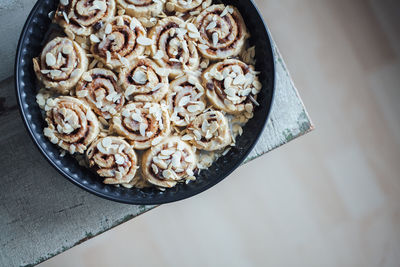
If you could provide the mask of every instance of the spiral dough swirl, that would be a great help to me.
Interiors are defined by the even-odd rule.
[[[33,65],[36,76],[42,82],[46,88],[50,88],[60,93],[65,94],[69,93],[70,89],[75,86],[81,76],[88,68],[88,60],[85,52],[77,43],[67,38],[58,37],[47,43],[43,49],[40,56],[36,58],[33,58]]]
[[[174,136],[175,137],[169,137],[165,139],[159,144],[146,151],[142,160],[142,169],[144,177],[148,182],[159,187],[170,188],[175,186],[179,181],[183,181],[189,178],[193,177],[197,162],[196,155],[190,146],[178,137]]]
[[[169,115],[167,109],[159,104],[153,103],[134,102],[127,105],[122,109],[121,113],[113,117],[112,124],[112,129],[120,135],[125,137],[135,149],[143,150],[155,145],[165,137],[169,135],[171,130]]]
[[[59,24],[67,33],[70,32],[77,35],[84,36],[89,36],[93,32],[93,28],[99,24],[112,18],[115,14],[115,9],[116,7],[115,0],[69,0],[67,5],[61,4],[66,1],[60,1],[61,3],[59,5],[55,15],[55,22]]]
[[[122,16],[118,16],[108,23],[106,23],[99,33],[95,37],[91,36],[91,51],[95,57],[97,59],[112,68],[117,68],[123,66],[128,66],[130,61],[143,54],[145,49],[145,46],[139,43],[137,39],[146,37],[146,30],[137,19],[124,15]]]
[[[149,18],[151,17],[155,17],[161,13],[164,7],[164,4],[165,0],[117,0],[117,4],[124,9],[125,9],[126,14],[127,14],[134,17],[145,17]]]
[[[129,67],[122,69],[119,75],[119,78],[125,91],[125,96],[127,99],[141,102],[158,102],[164,98],[168,91],[168,77],[165,71],[158,66],[153,60],[145,58],[147,59],[136,59],[132,61]]]
[[[204,89],[200,82],[198,78],[194,76],[185,75],[171,82],[170,87],[170,92],[167,99],[168,105],[171,112],[171,120],[175,126],[185,126],[189,124],[199,114],[203,112],[206,107],[206,102]]]
[[[76,87],[76,94],[78,98],[85,99],[90,105],[94,112],[105,119],[109,119],[118,112],[119,112],[124,104],[125,100],[122,94],[122,90],[118,84],[116,75],[112,71],[99,68],[95,68],[83,74],[81,79]]]
[[[195,24],[200,33],[199,44],[198,46],[199,50],[204,57],[211,59],[224,59],[230,57],[239,55],[243,48],[246,40],[249,36],[246,26],[242,17],[238,10],[234,7],[230,6],[226,6],[222,5],[213,5],[203,11],[195,20]]]
[[[99,176],[104,178],[104,184],[126,184],[132,181],[138,168],[137,163],[137,157],[135,152],[129,144],[120,137],[109,136],[104,138],[100,138],[91,145],[87,151],[86,156],[90,167],[97,172]]]
[[[149,36],[153,41],[151,49],[153,59],[161,66],[169,70],[170,77],[174,78],[182,74],[186,70],[193,70],[197,69],[200,63],[200,59],[194,41],[189,36],[185,27],[185,23],[182,19],[175,17],[168,17],[159,21],[157,25],[150,31]]]
[[[184,13],[195,12],[199,12],[206,8],[210,6],[212,2],[212,0],[168,0],[168,4],[169,3],[174,5],[174,10],[178,12]]]
[[[209,111],[198,116],[187,128],[188,132],[182,139],[189,140],[196,148],[207,151],[214,151],[223,149],[231,143],[232,139],[227,118],[219,111]]]
[[[231,114],[238,114],[245,111],[249,111],[253,109],[257,95],[262,86],[259,81],[253,66],[245,64],[246,63],[233,59],[229,59],[213,65],[203,72],[203,85],[206,89],[207,97],[214,107],[225,111]]]
[[[72,154],[76,152],[83,153],[91,143],[95,140],[99,133],[99,123],[97,118],[91,109],[83,102],[73,97],[65,96],[61,96],[52,101],[48,100],[46,108],[46,120],[48,127],[44,129],[44,134],[49,138],[52,143],[57,143],[62,148],[68,151]]]

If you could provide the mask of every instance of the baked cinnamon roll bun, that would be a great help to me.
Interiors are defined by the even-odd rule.
[[[48,127],[44,129],[44,135],[48,137],[52,143],[57,144],[62,148],[68,151],[72,154],[77,153],[83,153],[91,143],[95,140],[99,133],[99,122],[96,116],[87,104],[73,97],[66,96],[62,96],[55,99],[48,99],[45,107],[46,113],[46,120]]]
[[[124,9],[125,9],[125,13],[131,16],[139,18],[141,17],[145,17],[147,18],[151,17],[155,17],[161,13],[162,13],[164,6],[164,4],[165,0],[117,0],[117,5]]]
[[[198,46],[199,50],[204,57],[211,59],[226,59],[226,58],[239,55],[243,48],[246,40],[249,36],[246,26],[242,17],[238,10],[234,7],[230,6],[226,6],[221,4],[222,5],[213,5],[204,10],[195,20],[195,24],[200,33],[199,44]]]
[[[68,36],[74,35],[85,36],[89,36],[93,31],[94,27],[114,17],[116,8],[115,0],[61,0],[55,15],[54,20],[64,29]]]
[[[146,36],[146,30],[136,18],[132,18],[128,16],[124,15],[115,17],[114,19],[106,23],[97,35],[90,35],[91,45],[91,51],[95,57],[97,59],[111,68],[117,68],[123,66],[129,66],[130,62],[139,56],[143,55],[146,46],[151,44]]]
[[[196,161],[197,163],[196,155],[190,145],[187,144],[178,137],[175,136],[166,138],[159,144],[146,151],[142,159],[142,171],[145,179],[150,183],[156,186],[166,188],[174,187],[178,182],[188,180],[186,179],[194,180],[194,174],[196,167]]]
[[[174,125],[179,126],[187,126],[196,116],[204,111],[206,107],[206,101],[204,89],[200,81],[197,77],[193,76],[186,75],[176,79],[170,83],[170,91],[167,98],[167,103],[169,107],[171,114],[171,120]]]
[[[88,60],[85,51],[75,42],[67,38],[58,37],[55,38],[45,45],[39,57],[33,59],[33,67],[36,75],[39,81],[42,82],[45,87],[57,91],[58,93],[65,94],[69,93],[70,89],[75,86],[81,76],[88,68]]]
[[[98,139],[90,146],[86,153],[87,160],[90,166],[98,175],[104,179],[104,184],[126,184],[132,181],[135,176],[138,166],[136,153],[130,145],[120,137],[110,136]]]
[[[153,103],[134,102],[127,105],[121,110],[121,113],[113,117],[111,129],[127,139],[135,149],[143,150],[158,144],[164,138],[169,135],[171,130],[170,125],[170,118],[167,109],[159,104]]]
[[[94,68],[83,74],[81,79],[78,83],[75,90],[77,98],[84,99],[89,104],[96,114],[106,119],[110,119],[114,115],[120,111],[125,102],[122,90],[118,84],[117,76],[110,70],[99,68]]]
[[[236,114],[246,111],[248,112],[254,108],[254,105],[259,105],[256,101],[257,95],[263,86],[259,81],[253,66],[245,64],[245,63],[235,59],[229,59],[212,65],[202,73],[203,85],[206,91],[206,95],[215,108],[226,111],[227,113]]]
[[[162,100],[168,92],[168,76],[165,70],[161,68],[152,60],[147,58],[145,59],[136,59],[131,62],[130,66],[122,69],[119,76],[120,81],[125,93],[125,97],[130,100],[141,102],[158,102]]]
[[[210,6],[212,1],[213,0],[168,0],[168,3],[170,3],[174,5],[175,6],[174,10],[180,12],[184,13],[206,8]]]
[[[181,19],[176,17],[168,17],[159,21],[155,27],[150,31],[149,36],[152,40],[151,50],[153,59],[161,66],[168,70],[171,78],[176,77],[184,73],[185,70],[196,70],[200,64],[200,60],[195,43],[188,33],[185,22]]]
[[[207,151],[213,151],[220,150],[231,144],[232,138],[227,118],[219,111],[209,111],[198,116],[192,123],[188,125],[187,130],[187,134],[182,137],[183,141],[184,140],[190,141],[193,145],[199,149]]]
[[[213,0],[167,0],[166,7],[167,12],[175,12],[175,16],[176,15],[185,19],[187,19],[193,16],[199,15],[201,11],[202,11],[211,5],[212,1]]]

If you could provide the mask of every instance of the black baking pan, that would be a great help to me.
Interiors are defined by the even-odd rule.
[[[180,184],[174,188],[161,191],[155,188],[141,189],[129,189],[103,184],[100,178],[88,169],[80,166],[76,160],[70,156],[61,157],[58,147],[50,142],[43,134],[43,130],[46,126],[39,107],[36,102],[36,95],[38,90],[32,64],[32,58],[39,55],[43,46],[43,40],[51,25],[51,21],[48,16],[49,12],[56,9],[59,1],[49,0],[39,0],[35,5],[29,15],[22,31],[17,49],[15,65],[15,83],[17,97],[22,118],[34,142],[45,157],[58,171],[70,181],[91,193],[107,199],[119,202],[133,204],[161,204],[181,200],[195,195],[202,192],[215,185],[232,173],[246,158],[257,142],[264,128],[270,112],[273,100],[275,84],[275,76],[274,55],[268,29],[254,3],[250,0],[233,0],[220,1],[226,4],[235,5],[241,13],[251,34],[250,44],[256,46],[256,56],[257,60],[256,69],[261,72],[260,77],[263,87],[258,99],[260,106],[255,109],[255,115],[244,128],[243,136],[238,137],[236,146],[232,148],[226,156],[222,157],[207,170],[201,171],[196,181],[186,184]],[[251,179],[251,177],[243,177],[243,179]],[[242,190],[251,190],[249,187]]]

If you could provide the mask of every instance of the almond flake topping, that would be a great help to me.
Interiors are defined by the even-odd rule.
[[[184,141],[188,141],[193,140],[193,136],[192,136],[188,134],[181,137],[183,138],[180,138]]]
[[[110,63],[111,59],[111,55],[110,51],[106,51],[106,62],[109,63]]]
[[[229,7],[227,6],[220,15],[220,17],[223,17],[229,13]]]
[[[172,178],[173,174],[171,170],[167,169],[168,170],[164,170],[162,173],[163,177],[167,179],[168,179]]]
[[[202,108],[198,105],[189,105],[187,108],[187,109],[190,113],[194,113],[200,110]]]
[[[115,162],[119,165],[120,165],[124,164],[125,160],[124,157],[118,154],[116,154],[114,155],[115,159]]]
[[[215,28],[217,25],[218,24],[214,21],[211,21],[206,28],[206,30],[210,30]]]
[[[105,34],[110,34],[112,31],[112,25],[108,23],[105,28]]]
[[[142,36],[140,36],[137,38],[137,42],[142,45],[147,46],[152,45],[153,41],[152,39]]]
[[[92,34],[90,36],[90,40],[94,43],[99,43],[100,41],[100,40],[96,35]]]
[[[191,100],[191,97],[189,96],[185,96],[183,97],[182,97],[178,104],[178,106],[182,107],[187,105]]]
[[[92,82],[93,80],[89,73],[85,72],[82,76],[83,79],[88,82]]]
[[[87,96],[88,95],[88,91],[86,90],[79,90],[81,91],[77,91],[76,94],[78,97],[82,98]]]
[[[139,69],[140,70],[135,71],[135,72],[132,78],[136,83],[141,84],[146,84],[147,80],[147,76],[145,72]]]
[[[146,130],[148,127],[148,125],[144,123],[140,123],[139,130],[140,130],[140,134],[144,137],[146,136]]]
[[[101,141],[103,142],[101,142],[104,147],[104,148],[108,148],[111,147],[112,143],[112,139],[108,137],[105,138]]]
[[[151,164],[152,169],[155,174],[158,174],[158,168],[155,164]]]
[[[51,53],[47,53],[46,56],[46,64],[51,67],[52,65],[53,67],[56,63],[56,59],[55,56]]]
[[[164,55],[163,51],[162,50],[158,50],[155,54],[153,58],[157,60],[161,59]]]
[[[198,30],[194,24],[192,23],[187,23],[186,28],[190,31],[196,33],[198,32]]]
[[[160,136],[158,137],[154,139],[153,140],[151,144],[154,145],[152,146],[159,144],[162,140],[164,138]]]
[[[131,117],[134,121],[141,122],[143,121],[142,116],[141,118],[140,114],[136,113],[132,113],[131,116]]]
[[[63,53],[67,55],[72,53],[73,51],[73,47],[70,45],[65,45],[62,49],[62,53]]]

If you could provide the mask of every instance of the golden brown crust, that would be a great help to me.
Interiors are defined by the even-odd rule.
[[[146,151],[142,160],[142,171],[145,179],[150,183],[156,186],[168,188],[174,187],[179,181],[183,181],[187,179],[193,179],[193,177],[197,162],[196,155],[190,146],[178,137],[175,136],[166,138],[159,144]]]
[[[122,90],[118,84],[117,76],[110,70],[100,68],[96,68],[84,73],[76,87],[75,92],[78,98],[82,99],[89,103],[89,104],[96,114],[106,119],[110,119],[114,115],[120,111],[125,102]]]
[[[190,0],[192,1],[184,0],[168,0],[168,2],[174,5],[174,7],[175,11],[182,12],[182,13],[189,12],[200,9],[204,9],[211,5],[212,0]]]
[[[112,124],[112,130],[125,137],[135,149],[143,150],[155,145],[165,137],[169,135],[171,131],[169,115],[167,109],[159,104],[153,103],[132,102],[125,106],[121,111],[121,113],[113,117]]]
[[[94,142],[87,151],[86,156],[90,167],[97,172],[100,177],[104,178],[104,183],[109,184],[126,184],[132,181],[135,176],[138,166],[137,157],[135,152],[129,144],[120,137],[108,136],[110,137],[101,138]]]
[[[168,17],[159,21],[156,26],[152,28],[149,34],[149,38],[151,38],[153,42],[151,46],[151,51],[153,59],[161,66],[169,71],[170,78],[174,78],[184,73],[185,70],[197,70],[200,60],[195,44],[192,38],[189,37],[185,22],[181,19],[176,17]]]
[[[55,14],[54,21],[64,28],[68,36],[72,35],[89,36],[93,32],[93,28],[96,24],[100,24],[114,17],[116,8],[115,0],[97,0],[93,1],[87,0],[67,0],[61,1]],[[68,3],[67,5],[63,5],[63,3]]]
[[[172,14],[185,20],[191,20],[197,16],[205,9],[211,5],[212,1],[213,0],[167,0],[166,5],[166,10],[167,14]]]
[[[174,125],[182,127],[188,125],[196,116],[204,111],[206,107],[206,103],[205,92],[203,87],[199,79],[195,76],[186,75],[176,79],[170,83],[170,93],[168,94],[167,101],[171,116],[171,121]]]
[[[96,116],[87,104],[73,97],[66,96],[62,96],[55,99],[51,99],[47,100],[46,109],[46,120],[48,127],[44,129],[44,134],[49,138],[51,142],[57,144],[62,148],[68,151],[72,154],[76,153],[83,153],[91,143],[95,140],[99,133],[99,123]]]
[[[194,23],[200,33],[199,44],[198,46],[199,50],[204,57],[216,60],[217,59],[225,59],[230,57],[239,55],[243,48],[246,40],[249,36],[245,23],[240,13],[235,7],[228,6],[222,5],[213,5],[204,10],[196,19]]]
[[[131,16],[139,18],[142,17],[150,18],[151,17],[155,17],[161,13],[162,13],[164,6],[164,2],[166,1],[159,0],[161,1],[147,0],[117,0],[117,3],[119,7],[124,9],[126,14],[130,15]]]
[[[219,111],[209,111],[198,116],[187,128],[187,134],[182,138],[185,140],[189,140],[193,145],[199,149],[207,151],[213,151],[220,150],[232,143],[232,139],[227,118]]]
[[[99,60],[111,68],[118,68],[124,66],[129,66],[129,62],[142,55],[145,50],[145,46],[142,40],[147,39],[146,34],[146,30],[136,18],[132,18],[128,16],[124,15],[122,16],[118,16],[109,22],[105,23],[103,27],[99,32],[99,33],[90,37],[91,43],[91,53]]]
[[[125,96],[128,100],[144,102],[160,102],[168,92],[168,77],[166,71],[158,66],[155,62],[150,59],[144,58],[146,59],[136,59],[131,62],[130,66],[122,69],[119,75],[119,77],[122,87],[124,88]]]
[[[88,62],[85,51],[75,42],[67,38],[60,37],[56,37],[45,45],[39,57],[33,59],[33,67],[38,80],[42,82],[46,88],[52,89],[57,92],[63,94],[69,93],[71,88],[75,86],[83,73],[87,70]]]
[[[203,83],[208,99],[213,105],[216,108],[227,112],[231,114],[238,114],[250,109],[245,105],[254,107],[256,96],[261,88],[261,87],[253,67],[235,59],[229,59],[214,64],[204,71],[202,77]]]

